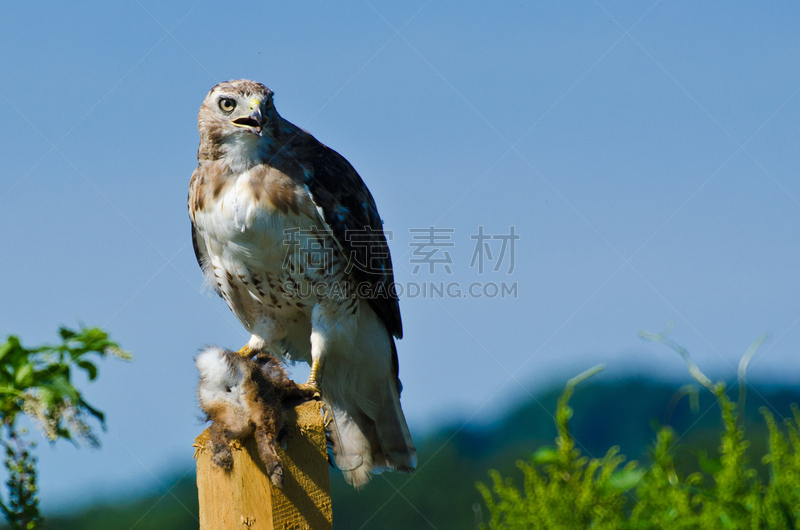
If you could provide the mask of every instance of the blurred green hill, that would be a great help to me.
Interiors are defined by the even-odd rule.
[[[491,425],[464,424],[456,421],[416,440],[419,458],[418,470],[411,476],[392,473],[377,476],[359,492],[345,484],[338,472],[331,472],[335,529],[409,529],[413,528],[470,529],[484,516],[481,512],[482,501],[475,487],[475,481],[488,482],[487,470],[493,468],[521,483],[521,472],[514,467],[517,460],[527,459],[536,448],[553,444],[556,432],[552,417],[561,388],[556,388],[520,405]],[[688,397],[680,398],[679,385],[633,378],[613,383],[588,381],[579,387],[570,403],[575,412],[570,427],[584,455],[602,456],[612,445],[619,445],[622,454],[644,463],[648,462],[648,448],[654,440],[654,424],[670,424],[680,437],[675,451],[677,467],[684,473],[699,469],[700,465],[714,466],[721,424],[717,402],[706,390],[700,391],[697,412],[691,410]],[[183,473],[164,479],[164,483],[177,485],[170,491],[133,491],[117,504],[94,506],[80,513],[46,517],[47,528],[55,530],[103,530],[134,528],[138,530],[169,530],[197,529],[197,496],[193,471],[178,480]],[[766,453],[767,428],[757,409],[766,405],[779,419],[791,415],[790,403],[800,403],[800,387],[755,386],[748,389],[745,419],[745,437],[752,442],[748,454],[753,465],[766,480],[766,467],[761,465],[761,457]]]

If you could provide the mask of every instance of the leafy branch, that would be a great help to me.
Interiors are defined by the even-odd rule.
[[[36,529],[41,522],[36,493],[36,460],[31,451],[35,444],[24,439],[25,430],[17,428],[17,420],[20,414],[28,415],[42,430],[45,437],[51,442],[61,439],[68,440],[77,445],[81,442],[96,448],[100,444],[86,420],[94,417],[105,430],[104,414],[89,404],[72,381],[73,369],[84,371],[91,382],[99,376],[95,359],[112,356],[131,361],[131,355],[124,351],[101,329],[82,327],[77,331],[62,327],[59,331],[61,344],[25,348],[16,336],[9,336],[0,348],[0,442],[6,453],[5,465],[9,472],[9,499],[7,504],[0,500],[0,510],[14,529]]]

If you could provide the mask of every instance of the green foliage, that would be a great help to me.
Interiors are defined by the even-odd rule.
[[[5,450],[6,457],[4,463],[9,473],[9,479],[5,482],[9,489],[9,497],[8,506],[0,501],[0,510],[14,529],[36,529],[41,522],[36,494],[36,459],[30,451],[35,446],[34,442],[28,442],[22,438],[12,429],[8,429],[7,439],[0,440],[0,444]]]
[[[94,417],[104,426],[104,414],[87,403],[72,381],[72,369],[76,367],[86,373],[90,381],[97,378],[97,367],[90,356],[104,357],[111,355],[130,361],[130,355],[109,339],[106,332],[98,328],[81,327],[79,332],[60,327],[61,344],[25,348],[17,337],[11,335],[0,347],[0,424],[3,429],[0,444],[5,450],[5,465],[9,473],[7,484],[9,491],[8,504],[0,502],[0,510],[14,529],[36,529],[41,522],[36,493],[36,460],[31,451],[35,444],[22,438],[23,430],[17,428],[16,421],[20,414],[25,414],[41,427],[44,435],[51,443],[61,438],[76,443],[82,441],[93,447],[100,445],[87,422],[87,417]]]
[[[684,348],[667,339],[669,329],[660,335],[641,332],[642,338],[664,344],[681,355],[695,379],[713,394],[720,408],[723,428],[720,436],[719,459],[711,459],[701,452],[699,458],[702,471],[683,476],[676,468],[672,454],[678,440],[674,431],[668,426],[659,427],[651,453],[652,463],[646,467],[632,461],[620,470],[624,457],[617,455],[618,448],[612,447],[602,459],[582,457],[570,433],[569,424],[573,411],[568,404],[577,383],[599,371],[597,367],[569,381],[557,405],[555,420],[557,431],[556,448],[545,447],[536,451],[528,462],[517,462],[524,476],[522,490],[512,480],[493,470],[489,472],[492,482],[491,489],[480,481],[476,485],[490,513],[490,521],[479,527],[494,530],[570,528],[643,528],[685,529],[702,528],[758,529],[794,529],[800,522],[800,412],[793,406],[794,417],[785,421],[789,439],[782,434],[772,414],[767,409],[760,409],[769,430],[769,453],[762,461],[770,466],[770,482],[765,486],[750,466],[746,453],[749,444],[738,421],[745,398],[744,370],[753,353],[768,337],[763,335],[749,348],[740,365],[738,406],[729,398],[723,383],[712,383],[695,365]]]
[[[568,403],[577,383],[599,371],[603,368],[597,367],[569,381],[558,403],[555,420],[558,431],[555,448],[545,446],[534,453],[530,462],[518,461],[517,465],[524,473],[523,496],[510,478],[504,480],[498,471],[490,471],[497,500],[496,502],[488,487],[479,482],[477,486],[490,510],[491,518],[488,528],[518,529],[539,528],[599,528],[617,528],[618,514],[625,503],[625,494],[640,481],[641,473],[633,462],[618,470],[625,457],[617,455],[618,447],[612,447],[602,459],[591,459],[581,456],[569,431],[568,424],[573,412]]]

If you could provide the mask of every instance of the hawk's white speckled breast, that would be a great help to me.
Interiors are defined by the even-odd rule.
[[[301,187],[298,191],[298,208],[294,211],[288,207],[283,212],[275,204],[275,195],[256,197],[250,172],[245,172],[231,180],[219,196],[207,202],[202,210],[195,213],[194,222],[207,250],[209,258],[209,280],[215,282],[224,299],[239,319],[250,329],[267,315],[295,321],[299,318],[310,318],[314,306],[321,302],[340,305],[350,301],[329,299],[329,292],[314,287],[347,281],[341,254],[336,243],[327,231],[313,203]]]

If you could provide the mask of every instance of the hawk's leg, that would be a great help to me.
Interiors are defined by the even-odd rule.
[[[347,351],[353,345],[349,343],[356,334],[356,321],[344,312],[345,305],[336,299],[324,299],[312,309],[312,328],[310,340],[311,346],[311,368],[307,382],[299,387],[308,390],[313,390],[320,393],[323,376],[323,371],[327,353],[334,347],[337,352],[343,350]]]
[[[278,355],[280,342],[286,337],[287,331],[282,321],[276,317],[271,315],[267,315],[257,322],[252,329],[252,336],[246,345],[236,352],[237,354],[247,358],[251,358],[256,355],[266,351],[274,355]]]
[[[319,397],[321,389],[320,384],[322,373],[322,369],[323,363],[321,358],[313,358],[312,360],[310,373],[307,382],[298,386],[302,391],[313,392],[313,397]]]

